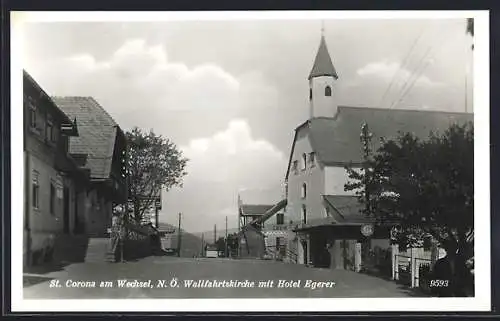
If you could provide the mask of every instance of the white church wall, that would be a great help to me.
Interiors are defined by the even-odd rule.
[[[304,204],[307,212],[307,220],[323,217],[324,209],[322,199],[325,184],[323,170],[319,165],[316,158],[314,166],[309,161],[312,150],[309,140],[307,136],[308,129],[304,128],[299,132],[292,157],[292,165],[294,160],[298,160],[297,174],[291,169],[288,178],[288,201],[285,219],[287,223],[291,220],[295,223],[302,222],[302,208]],[[302,171],[302,156],[305,152],[307,156],[306,168]],[[304,182],[306,185],[306,197],[302,198],[302,186]]]
[[[324,180],[325,184],[324,189],[326,195],[355,195],[354,191],[345,191],[344,186],[349,180],[347,172],[344,167],[334,166],[329,166],[324,168],[325,178]]]
[[[310,88],[312,91],[312,99],[310,99],[310,117],[334,117],[337,111],[338,106],[337,99],[337,87],[335,78],[330,76],[321,76],[319,77],[315,77],[310,80]],[[325,89],[328,85],[331,90],[331,96],[325,96]]]

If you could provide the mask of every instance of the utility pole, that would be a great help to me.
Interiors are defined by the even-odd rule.
[[[217,234],[216,227],[216,223],[214,226],[214,245],[215,245],[217,241],[216,232]]]
[[[178,216],[178,236],[177,249],[178,255],[176,256],[180,257],[181,247],[181,213],[179,213]]]
[[[229,256],[226,254],[228,254],[227,247],[228,243],[227,245],[227,236],[228,238],[227,227],[228,218],[226,215],[225,222],[225,243],[224,241],[225,245],[225,251],[224,249],[225,257]]]
[[[237,255],[239,258],[240,254],[240,228],[241,230],[240,221],[240,216],[241,198],[239,193],[238,195],[238,219],[237,217],[238,223],[238,229],[236,239],[237,237]]]
[[[201,257],[204,257],[204,233],[202,233],[201,240]]]

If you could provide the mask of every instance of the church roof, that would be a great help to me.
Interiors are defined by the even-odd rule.
[[[469,121],[473,121],[473,114],[469,113],[446,112],[442,111],[390,109],[359,107],[351,107],[339,106],[336,117],[323,117],[313,118],[300,125],[295,132],[295,136],[291,151],[286,178],[288,178],[294,150],[295,142],[299,131],[307,131],[307,136],[319,162],[326,166],[343,166],[351,162],[358,164],[362,162],[362,151],[359,138],[362,124],[366,122],[369,130],[373,135],[372,144],[375,151],[380,145],[380,138],[383,137],[387,140],[396,138],[399,132],[410,132],[423,139],[427,138],[431,131],[444,132],[452,123],[464,124]]]
[[[336,79],[338,79],[338,76],[331,59],[326,43],[324,36],[322,35],[319,48],[312,68],[308,78],[309,80],[314,77],[323,76],[332,76]]]

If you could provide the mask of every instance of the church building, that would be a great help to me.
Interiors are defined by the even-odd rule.
[[[332,61],[324,35],[322,35],[316,57],[308,78],[309,88],[309,118],[296,127],[285,177],[286,194],[285,222],[289,223],[293,231],[288,240],[288,248],[297,254],[297,263],[321,267],[355,270],[359,271],[374,250],[386,249],[390,248],[389,239],[391,225],[380,226],[360,213],[361,206],[353,192],[346,192],[343,185],[349,180],[344,166],[351,164],[362,167],[362,146],[360,140],[361,129],[364,124],[373,135],[372,144],[373,151],[379,147],[381,138],[388,140],[396,137],[399,131],[412,133],[423,139],[427,138],[431,131],[444,132],[452,123],[463,123],[473,120],[473,114],[424,110],[389,109],[349,106],[339,106],[337,88],[341,78]]]

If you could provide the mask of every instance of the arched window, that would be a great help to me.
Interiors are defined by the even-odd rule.
[[[304,204],[302,207],[302,221],[305,225],[307,222],[307,212],[306,207]]]
[[[307,196],[307,188],[306,183],[303,183],[302,186],[302,192],[301,194],[303,199],[305,199]]]
[[[325,89],[325,96],[331,96],[332,94],[332,90],[330,86],[326,86]]]
[[[307,160],[307,156],[304,152],[302,155],[302,160],[301,169],[304,170],[306,169]]]
[[[312,95],[313,97],[312,93],[312,89],[310,89],[309,92],[309,99],[312,100]]]

